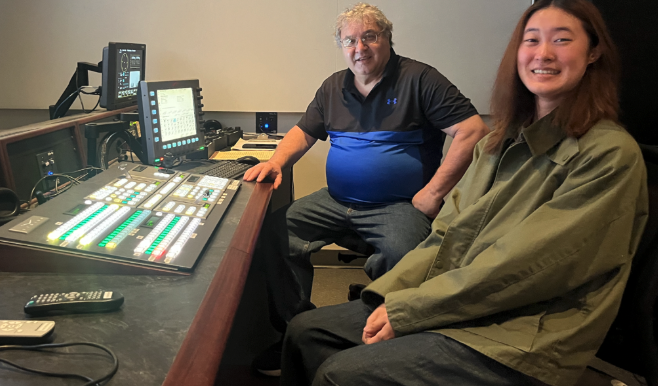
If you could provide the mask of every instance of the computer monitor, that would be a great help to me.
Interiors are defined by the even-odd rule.
[[[145,79],[145,64],[146,48],[145,44],[125,43],[110,42],[108,46],[103,49],[102,72],[102,87],[100,105],[108,110],[113,110],[136,105],[138,97],[137,91],[139,82]]]
[[[143,81],[139,82],[138,95],[139,93],[138,105],[142,147],[149,164],[156,165],[164,160],[165,155],[179,157],[205,148],[205,140],[201,117],[203,114],[199,84],[199,80],[183,80],[179,81]]]

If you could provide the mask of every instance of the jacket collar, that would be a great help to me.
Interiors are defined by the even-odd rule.
[[[565,164],[579,152],[578,145],[578,141],[576,138],[568,137],[563,129],[552,122],[554,115],[552,112],[541,119],[522,129],[522,133],[528,145],[533,156],[545,154],[554,162],[561,165]]]

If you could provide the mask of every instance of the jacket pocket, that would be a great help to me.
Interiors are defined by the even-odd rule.
[[[528,352],[531,348],[539,329],[541,319],[545,313],[544,311],[534,315],[524,315],[505,320],[497,320],[496,322],[475,327],[465,327],[463,330],[512,347]]]

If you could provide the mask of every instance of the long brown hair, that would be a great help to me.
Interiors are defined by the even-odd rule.
[[[536,113],[535,96],[525,87],[519,76],[517,66],[517,53],[522,41],[526,24],[536,11],[550,7],[556,7],[577,18],[581,21],[589,39],[589,48],[598,50],[599,58],[589,65],[578,85],[566,96],[564,101],[555,109],[553,119],[555,124],[565,129],[567,135],[578,138],[583,135],[597,122],[602,119],[617,121],[619,104],[617,91],[620,68],[617,52],[601,15],[596,7],[587,0],[539,0],[525,11],[516,27],[502,59],[492,93],[491,108],[495,128],[486,145],[486,151],[493,153],[500,149],[504,140],[518,136],[522,125],[531,121]]]

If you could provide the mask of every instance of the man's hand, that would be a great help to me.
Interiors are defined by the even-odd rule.
[[[370,315],[364,328],[362,337],[362,341],[366,344],[370,344],[391,339],[395,337],[395,335],[389,321],[386,309],[385,304],[382,304]]]
[[[422,189],[413,197],[412,201],[412,205],[417,209],[423,213],[429,218],[434,219],[438,214],[440,210],[443,201],[443,197],[438,194],[431,191],[429,185],[427,185]]]
[[[274,181],[273,188],[276,189],[281,185],[282,179],[282,172],[281,167],[276,164],[272,162],[268,161],[269,162],[260,163],[251,168],[245,172],[244,177],[244,181],[251,181],[255,179],[258,182],[262,182],[265,178],[269,177]]]

